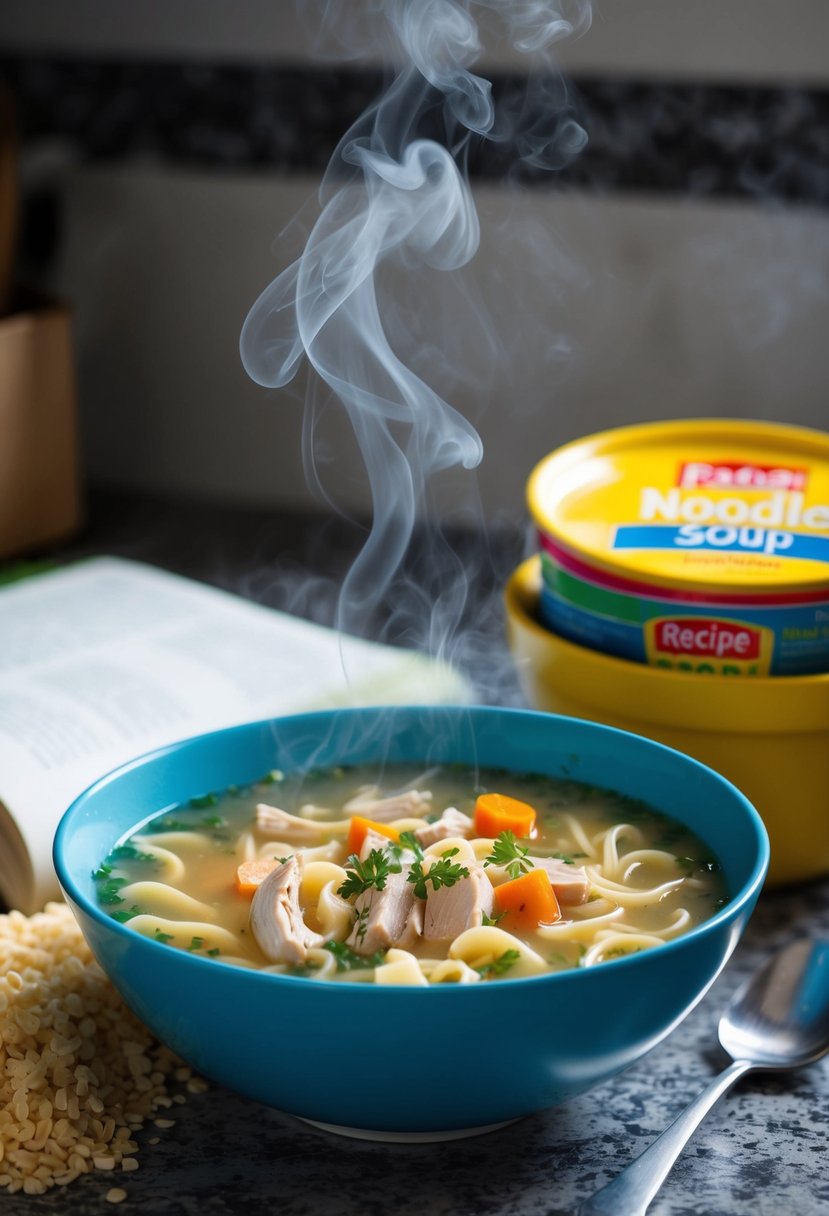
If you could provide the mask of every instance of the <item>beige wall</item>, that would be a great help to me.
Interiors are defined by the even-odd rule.
[[[447,365],[430,358],[432,374],[451,387],[451,401],[479,426],[486,454],[479,484],[488,514],[522,512],[524,480],[535,461],[559,442],[602,427],[662,417],[734,415],[829,427],[829,215],[796,209],[767,213],[747,204],[588,198],[535,191],[511,195],[493,187],[476,191],[484,235],[474,273],[495,320],[494,337],[510,349],[493,358],[464,324],[450,281],[436,278],[429,308],[441,333],[440,308],[457,318],[460,336],[438,343]],[[239,330],[251,302],[289,254],[274,246],[274,237],[313,196],[315,183],[257,176],[228,178],[137,169],[77,171],[67,183],[66,246],[57,281],[76,302],[76,328],[89,472],[102,481],[281,504],[309,502],[301,465],[301,388],[267,392],[246,379],[238,355]],[[334,477],[350,504],[366,509],[369,500],[345,429],[335,411],[325,436],[336,458]],[[400,274],[390,286],[401,297],[409,285]]]
[[[829,11],[824,0],[675,0],[593,0],[593,26],[585,36],[563,49],[561,57],[569,70],[609,73],[685,76],[702,79],[785,80],[816,83],[829,81]],[[294,0],[71,0],[4,0],[0,10],[0,43],[11,49],[49,48],[71,53],[164,54],[224,58],[297,58],[308,54],[308,35],[296,20]],[[517,59],[515,52],[495,41],[491,48],[490,61],[507,65]],[[364,0],[350,0],[346,7],[359,9]]]

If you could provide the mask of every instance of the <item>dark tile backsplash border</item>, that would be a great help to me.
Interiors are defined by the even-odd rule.
[[[340,67],[84,61],[41,57],[0,59],[0,73],[12,86],[23,143],[59,138],[82,160],[97,162],[135,158],[215,170],[264,170],[288,174],[321,174],[344,130],[378,97],[384,83],[380,71]],[[599,192],[640,192],[707,198],[729,197],[824,207],[829,205],[829,91],[791,87],[710,84],[670,81],[578,77],[567,83],[562,116],[575,118],[588,131],[588,146],[555,173],[515,164],[515,148],[509,142],[471,146],[468,167],[473,179],[497,181],[509,173],[527,184],[565,186]],[[519,77],[501,74],[493,82],[496,98],[523,86]],[[562,100],[562,82],[549,82]]]

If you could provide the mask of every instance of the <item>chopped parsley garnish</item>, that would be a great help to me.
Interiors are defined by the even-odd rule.
[[[373,968],[384,962],[386,954],[386,950],[380,950],[368,956],[359,955],[343,942],[328,941],[324,943],[323,948],[327,950],[334,956],[338,972],[359,969]]]
[[[501,911],[490,917],[486,912],[482,912],[482,926],[496,926],[505,915],[505,911]]]
[[[699,860],[686,856],[678,857],[675,858],[676,865],[689,877],[695,873],[717,873],[720,869],[719,863],[711,859]]]
[[[469,872],[467,867],[456,863],[452,863],[450,859],[460,851],[457,847],[445,851],[437,861],[424,873],[422,861],[415,861],[410,868],[407,880],[414,884],[414,893],[417,898],[426,899],[427,895],[427,883],[431,883],[435,892],[442,886],[451,887],[460,879],[468,876]]]
[[[607,960],[625,957],[637,953],[641,951],[641,947],[637,946],[626,949],[620,945],[609,949],[603,953],[603,957]]]
[[[111,877],[111,868],[102,867],[92,875],[96,883],[98,900],[103,906],[119,904],[125,902],[119,893],[120,889],[127,884],[128,879],[124,877]]]
[[[207,950],[206,954],[211,957],[217,957],[220,953],[220,948],[214,947]]]
[[[511,878],[515,879],[532,869],[534,863],[527,858],[528,848],[518,844],[513,832],[506,830],[499,833],[493,843],[492,853],[484,861],[483,866],[496,865],[505,867]]]
[[[188,832],[192,831],[194,825],[171,817],[162,816],[148,824],[148,829],[154,833],[181,832]]]
[[[394,871],[391,861],[384,850],[372,849],[367,858],[363,861],[355,854],[351,854],[346,861],[346,879],[338,889],[337,893],[345,899],[357,896],[368,890],[384,890],[388,874]]]
[[[193,936],[187,949],[191,951],[200,949],[204,943],[204,937],[200,936]]]
[[[157,929],[155,933],[155,939],[163,944],[167,943],[174,940],[174,935],[163,932],[161,930]]]
[[[559,860],[568,865],[572,865],[576,864],[576,859],[581,859],[589,856],[583,852],[564,853],[562,852],[554,852],[549,855],[553,858]]]
[[[505,951],[499,956],[490,962],[474,969],[484,978],[489,978],[502,976],[514,966],[520,958],[520,951],[513,948]]]
[[[113,919],[120,923],[125,923],[137,915],[141,914],[141,908],[134,904],[129,910],[118,910],[110,914]]]
[[[422,861],[424,856],[423,850],[419,842],[412,831],[404,831],[400,833],[398,847],[392,846],[392,851],[399,857],[401,850],[400,846],[414,853],[416,860]]]
[[[216,805],[219,801],[218,796],[214,793],[208,793],[203,795],[194,797],[189,800],[189,807],[196,809],[204,809]]]
[[[128,842],[114,848],[109,854],[108,861],[120,861],[157,862],[158,858],[155,854],[141,851],[137,846]]]

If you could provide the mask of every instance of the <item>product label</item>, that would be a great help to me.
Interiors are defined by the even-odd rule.
[[[805,495],[801,492],[774,491],[769,495],[753,499],[747,496],[716,497],[711,495],[683,495],[681,489],[676,487],[663,491],[656,487],[644,486],[640,496],[639,519],[643,521],[655,520],[697,522],[719,522],[733,524],[781,525],[794,529],[802,528],[818,531],[829,531],[829,504],[805,505]]]
[[[529,486],[530,502],[540,528],[560,550],[588,566],[597,566],[614,579],[706,596],[735,594],[829,595],[829,435],[776,425],[712,420],[708,422],[661,423],[630,428],[629,443],[625,442],[625,428],[592,438],[567,446],[537,467]]]
[[[645,647],[648,662],[654,665],[684,671],[725,675],[768,675],[775,641],[773,631],[753,624],[729,619],[678,616],[653,618],[645,623]]]
[[[561,567],[548,552],[541,555],[542,586],[538,609],[544,625],[572,641],[621,658],[688,673],[752,677],[770,675],[798,675],[829,671],[829,600],[808,605],[718,606],[676,602],[619,591],[603,586],[588,576],[575,574]]]
[[[615,550],[645,550],[698,549],[720,551],[735,551],[829,563],[829,537],[808,536],[784,530],[745,526],[744,527],[713,525],[707,527],[691,524],[674,527],[661,525],[649,526],[623,525],[615,529],[611,546]]]
[[[717,488],[801,490],[806,488],[808,477],[808,469],[752,464],[738,461],[714,462],[696,460],[680,463],[677,485],[684,488],[707,487]]]

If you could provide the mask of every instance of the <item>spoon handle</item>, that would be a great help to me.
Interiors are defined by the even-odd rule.
[[[654,1142],[613,1180],[577,1208],[577,1216],[643,1216],[694,1131],[715,1102],[744,1074],[755,1066],[748,1060],[737,1060],[715,1078]]]

